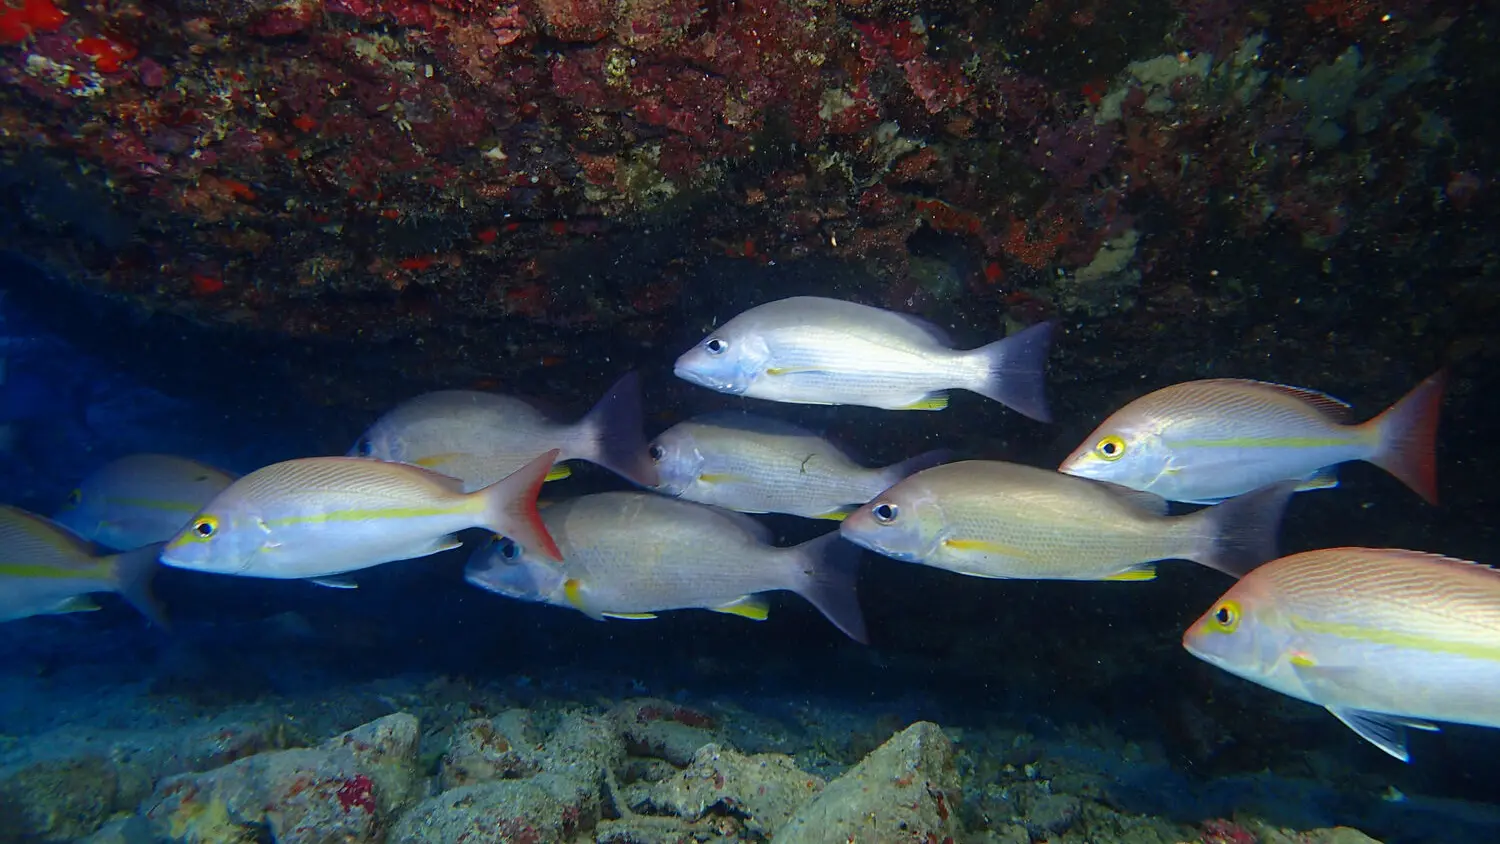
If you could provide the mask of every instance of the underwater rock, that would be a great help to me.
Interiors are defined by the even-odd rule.
[[[782,827],[803,804],[821,792],[825,785],[824,779],[798,769],[791,757],[780,754],[746,755],[711,744],[700,748],[691,763],[674,777],[657,784],[635,786],[626,790],[626,799],[631,809],[657,814],[663,810],[695,822],[711,812],[741,818],[745,832],[765,836]]]
[[[505,844],[522,842],[559,842],[567,840],[599,823],[601,809],[600,794],[566,774],[542,773],[527,779],[494,781],[456,788],[424,801],[400,818],[388,839],[389,844]]]
[[[1066,832],[1078,821],[1081,809],[1081,802],[1078,797],[1068,794],[1049,793],[1040,791],[1025,791],[1020,801],[1024,814],[1023,821],[1034,837],[1043,839]]]
[[[158,840],[170,842],[247,842],[260,840],[267,830],[281,844],[323,844],[382,841],[387,812],[410,800],[416,792],[417,724],[415,717],[401,712],[341,734],[316,748],[285,750],[255,755],[205,773],[174,776],[160,783],[141,808]]]
[[[640,698],[623,701],[611,710],[609,717],[615,724],[630,754],[664,759],[681,769],[691,763],[699,749],[710,743],[723,743],[723,739],[715,732],[716,720],[704,713],[666,700]]]
[[[617,820],[603,820],[596,829],[595,844],[678,844],[698,840],[693,831],[695,827],[680,819],[671,817],[632,816]]]
[[[115,809],[122,786],[118,770],[109,759],[94,755],[44,760],[9,767],[0,773],[0,842],[43,841],[67,841],[76,840],[96,830]]]
[[[299,738],[282,717],[247,720],[220,719],[169,730],[127,731],[60,731],[39,736],[29,744],[46,752],[46,758],[23,758],[0,767],[0,843],[15,840],[74,840],[93,831],[113,813],[133,810],[153,791],[153,784],[168,776],[217,768],[261,751],[282,749]]]
[[[109,821],[92,834],[80,840],[79,844],[154,844],[148,825],[144,819],[139,816],[130,816]]]
[[[568,714],[548,738],[540,755],[546,771],[572,777],[582,782],[604,787],[605,781],[622,766],[626,756],[625,745],[610,721],[598,716],[579,712]]]
[[[418,769],[420,726],[417,718],[407,713],[394,713],[344,733],[319,746],[324,749],[347,749],[352,752],[362,772],[372,780],[380,815],[387,816],[416,801],[423,785]]]
[[[804,805],[774,837],[778,844],[841,844],[850,840],[893,841],[961,840],[958,818],[961,791],[952,742],[935,723],[918,722],[890,739],[838,779],[828,784],[819,796]]]
[[[474,719],[456,726],[448,749],[441,762],[438,787],[443,791],[498,779],[514,779],[532,775],[542,769],[535,750],[540,744],[540,737],[526,710],[505,711],[493,719]]]

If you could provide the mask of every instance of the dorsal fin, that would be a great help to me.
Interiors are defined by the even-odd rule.
[[[1348,403],[1322,392],[1309,389],[1270,382],[1256,381],[1258,385],[1296,399],[1310,405],[1338,423],[1347,423],[1352,421],[1352,408]]]

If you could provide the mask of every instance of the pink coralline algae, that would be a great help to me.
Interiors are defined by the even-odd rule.
[[[341,807],[346,813],[358,809],[372,815],[376,813],[377,806],[373,791],[373,781],[367,776],[360,774],[348,779],[342,784],[335,795]]]

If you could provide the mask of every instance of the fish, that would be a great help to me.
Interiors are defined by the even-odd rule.
[[[1112,482],[1186,503],[1213,503],[1282,480],[1299,480],[1298,491],[1337,487],[1336,464],[1359,460],[1375,464],[1400,480],[1431,504],[1437,503],[1435,442],[1447,372],[1439,371],[1416,386],[1404,397],[1372,420],[1352,425],[1350,405],[1328,395],[1303,388],[1243,379],[1198,380],[1165,387],[1133,401],[1107,418],[1059,466],[1063,473]]]
[[[369,428],[347,455],[417,465],[462,480],[466,492],[493,485],[548,449],[558,448],[561,461],[581,460],[599,465],[645,488],[657,484],[656,468],[646,453],[639,375],[631,372],[618,380],[582,419],[574,423],[556,422],[527,399],[479,391],[449,390],[424,394],[395,407]],[[563,479],[571,474],[567,466],[557,466],[547,480]]]
[[[741,413],[728,412],[704,415],[676,425],[659,435],[649,446],[650,457],[655,461],[660,479],[655,491],[682,499],[747,513],[779,513],[822,519],[839,519],[904,477],[947,460],[951,452],[937,449],[884,468],[865,468],[832,443],[803,428],[777,420]]]
[[[1411,550],[1344,547],[1296,553],[1267,563],[1244,576],[1185,631],[1182,641],[1186,651],[1215,667],[1285,695],[1323,707],[1360,736],[1396,759],[1410,761],[1407,729],[1436,730],[1436,721],[1500,728],[1500,571],[1474,562]]]
[[[816,297],[792,297],[754,307],[729,320],[678,358],[673,369],[678,378],[719,392],[787,403],[864,406],[892,410],[942,410],[948,406],[948,390],[963,389],[979,393],[1040,422],[1051,419],[1044,394],[1045,367],[1053,325],[1045,322],[975,350],[958,350],[943,330],[921,318],[846,301]]]
[[[58,614],[98,610],[98,606],[87,597],[93,593],[116,592],[155,624],[166,626],[165,616],[149,587],[161,548],[159,543],[116,554],[98,555],[86,539],[48,518],[12,506],[0,505],[0,621],[10,621],[37,615]]]
[[[1276,536],[1291,484],[1275,485],[1188,515],[1167,516],[1167,503],[1160,497],[1030,466],[994,461],[961,461],[917,472],[874,498],[842,522],[840,530],[845,539],[890,558],[983,578],[1135,581],[1155,578],[1155,561],[1183,558],[1237,577],[1275,556]]]
[[[513,598],[575,609],[593,618],[651,619],[660,611],[699,608],[764,621],[769,609],[760,593],[785,589],[801,595],[850,638],[866,643],[867,633],[856,595],[859,549],[840,541],[837,530],[793,547],[774,547],[769,530],[747,515],[643,492],[610,492],[569,499],[545,509],[543,518],[562,550],[563,563],[554,564],[515,537],[499,537],[473,554],[465,570],[465,580],[479,588]]]
[[[277,579],[323,580],[331,585],[342,581],[327,578],[388,562],[423,557],[461,546],[455,534],[470,527],[517,535],[550,559],[561,559],[556,545],[541,521],[536,505],[537,495],[559,452],[552,448],[498,483],[474,492],[464,492],[461,481],[418,466],[347,457],[302,458],[273,464],[241,477],[206,505],[163,549],[161,562],[172,567],[211,573]]]
[[[71,492],[67,502],[54,516],[55,520],[85,538],[112,549],[125,550],[168,541],[180,531],[199,510],[236,479],[236,475],[188,458],[163,454],[134,454],[112,461],[88,476]]]

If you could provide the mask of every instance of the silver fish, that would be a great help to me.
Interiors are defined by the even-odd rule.
[[[161,545],[152,545],[113,555],[97,556],[87,541],[53,521],[17,508],[0,505],[0,622],[37,615],[88,611],[98,609],[86,596],[92,593],[115,591],[155,623],[164,624],[163,615],[149,588]]]
[[[1185,632],[1182,643],[1190,653],[1221,669],[1291,697],[1322,706],[1358,734],[1395,758],[1409,761],[1406,729],[1436,730],[1431,720],[1500,728],[1500,571],[1472,562],[1401,549],[1333,548],[1296,554],[1269,562],[1246,575]]]
[[[594,618],[650,618],[660,610],[702,608],[763,620],[768,607],[758,593],[790,589],[810,602],[847,635],[863,643],[867,636],[855,592],[859,549],[839,541],[836,531],[789,549],[771,546],[769,531],[748,516],[647,493],[614,492],[576,498],[547,507],[542,515],[565,557],[561,565],[547,561],[524,543],[506,536],[475,552],[466,569],[466,580],[480,588],[518,599],[575,608]]]
[[[782,513],[812,518],[839,519],[904,477],[944,461],[950,452],[936,450],[884,468],[865,468],[833,444],[805,429],[787,423],[743,413],[716,413],[677,424],[656,438],[649,448],[661,479],[656,491],[682,499],[748,513]]]
[[[68,502],[56,515],[54,519],[85,538],[111,548],[124,550],[169,541],[210,500],[233,482],[236,476],[192,459],[164,454],[134,454],[111,462],[85,478],[71,494]]]
[[[912,316],[841,300],[796,296],[755,307],[729,320],[678,359],[674,371],[680,379],[721,392],[789,403],[865,406],[898,410],[942,410],[948,405],[947,390],[964,389],[982,394],[1034,419],[1046,421],[1049,417],[1044,396],[1044,373],[1052,324],[1035,325],[1015,335],[974,350],[956,350],[947,335],[935,325]]]
[[[877,496],[841,523],[841,533],[850,541],[892,558],[979,577],[1078,580],[1143,580],[1155,578],[1155,560],[1186,559],[1236,576],[1275,555],[1275,534],[1292,485],[1276,485],[1192,514],[1168,517],[1166,501],[1154,495],[1027,466],[993,461],[963,461],[918,472]]]
[[[654,486],[657,480],[655,468],[647,455],[643,433],[639,377],[632,372],[621,378],[581,421],[573,423],[556,422],[526,399],[484,392],[451,390],[428,393],[407,401],[382,416],[351,449],[349,455],[422,466],[463,481],[465,491],[474,491],[499,481],[548,449],[558,448],[561,461],[582,460],[600,465],[642,486]],[[565,479],[570,473],[566,466],[556,466],[547,480]]]
[[[1181,502],[1212,503],[1281,480],[1299,480],[1299,491],[1337,486],[1336,464],[1357,460],[1369,461],[1396,476],[1432,504],[1436,502],[1435,438],[1446,373],[1440,372],[1428,378],[1380,416],[1354,425],[1348,404],[1313,390],[1235,378],[1192,381],[1163,388],[1133,401],[1106,419],[1059,467],[1064,473],[1113,482]]]
[[[521,537],[539,552],[557,560],[559,554],[536,509],[536,496],[558,453],[553,448],[497,484],[466,494],[460,481],[416,466],[348,457],[308,458],[274,464],[244,476],[215,498],[165,547],[161,559],[166,565],[205,572],[280,579],[317,579],[389,562],[420,557],[459,547],[456,532],[477,527]]]

